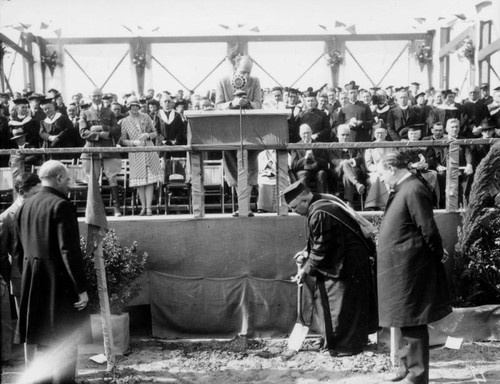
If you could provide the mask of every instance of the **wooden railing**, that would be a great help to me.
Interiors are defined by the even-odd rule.
[[[496,142],[500,142],[500,138],[486,139],[434,140],[407,142],[395,142],[391,141],[381,142],[332,143],[290,144],[283,146],[267,146],[256,144],[243,146],[244,151],[273,149],[277,150],[277,189],[278,197],[284,185],[279,183],[280,176],[288,177],[287,151],[295,149],[340,149],[395,148],[422,147],[449,147],[447,163],[446,184],[446,211],[455,211],[459,209],[458,180],[460,171],[459,158],[460,147],[481,144],[487,144],[492,145]],[[0,156],[7,156],[11,154],[36,154],[40,155],[82,153],[120,153],[143,152],[172,152],[187,151],[190,155],[192,162],[192,189],[193,213],[195,217],[203,217],[205,213],[204,207],[203,168],[202,153],[206,151],[241,149],[241,145],[229,146],[203,145],[165,146],[133,147],[95,147],[61,148],[46,149],[42,148],[16,149],[6,149],[0,150]],[[288,210],[285,204],[281,203],[282,208],[277,214],[286,215]]]

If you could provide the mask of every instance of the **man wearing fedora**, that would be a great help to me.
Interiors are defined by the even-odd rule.
[[[40,122],[46,117],[40,106],[40,103],[44,96],[38,93],[33,93],[28,96],[28,97],[30,109],[30,114],[33,119],[39,123]]]
[[[9,165],[12,170],[12,176],[14,180],[23,173],[32,171],[32,167],[40,164],[40,159],[38,155],[21,154],[16,152],[11,154],[9,160]],[[35,148],[27,142],[27,133],[24,132],[22,128],[18,128],[11,138],[11,141],[15,144],[14,148],[22,149],[31,148]]]
[[[115,147],[119,142],[121,135],[121,131],[114,114],[109,108],[105,108],[102,102],[103,92],[97,87],[92,94],[92,103],[89,108],[81,112],[79,125],[80,127],[80,135],[86,142],[85,147]],[[119,200],[119,194],[117,180],[117,176],[121,170],[121,158],[119,153],[104,153],[94,154],[84,153],[81,155],[82,165],[87,175],[90,175],[91,165],[90,161],[94,161],[94,171],[99,178],[101,170],[101,165],[109,183],[113,202],[114,215],[118,217],[121,216]]]

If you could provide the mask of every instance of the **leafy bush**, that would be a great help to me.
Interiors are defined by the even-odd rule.
[[[131,248],[122,246],[119,241],[114,230],[109,230],[103,240],[103,254],[107,280],[107,284],[111,313],[114,314],[120,314],[127,304],[139,294],[140,287],[136,280],[144,271],[144,266],[147,260],[148,254],[144,252],[141,256],[137,252],[137,242],[133,241]],[[81,249],[84,256],[85,271],[88,283],[89,306],[92,312],[99,312],[99,302],[97,280],[94,265],[94,260],[93,255],[89,256],[85,254],[86,246],[86,239],[82,235],[80,243]]]
[[[486,304],[500,304],[500,209],[495,200],[500,191],[500,143],[495,143],[476,170],[471,192],[469,205],[463,214],[463,226],[459,228],[454,269],[454,275],[457,286],[457,291],[459,299],[458,306],[474,306]]]
[[[463,229],[459,227],[459,241],[457,244],[457,261],[455,269],[455,274],[458,284],[459,306],[475,306],[487,304],[496,304],[500,303],[500,208],[493,208],[487,210],[481,215],[476,218],[478,224],[474,226],[473,232],[466,237]],[[467,245],[464,244],[464,238],[467,238]]]

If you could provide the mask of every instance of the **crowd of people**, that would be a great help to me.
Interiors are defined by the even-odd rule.
[[[117,95],[96,89],[85,100],[80,92],[72,96],[70,103],[66,105],[61,94],[53,88],[46,95],[30,92],[0,95],[0,129],[2,149],[15,148],[42,148],[172,145],[187,144],[187,120],[184,110],[245,109],[277,109],[291,112],[288,119],[289,143],[445,140],[500,137],[500,87],[495,88],[491,95],[488,84],[469,87],[466,100],[457,101],[458,90],[421,90],[415,81],[410,86],[362,89],[354,80],[342,87],[325,86],[316,90],[310,87],[302,92],[296,89],[278,87],[262,89],[258,78],[251,76],[252,60],[247,56],[238,57],[233,74],[219,81],[217,87],[203,96],[191,92],[187,97],[181,89],[176,94],[166,91],[156,94],[153,88],[137,98],[133,92],[123,95],[120,101]],[[374,172],[376,164],[383,154],[397,149],[392,148],[346,149],[339,150],[290,150],[289,163],[290,183],[303,177],[308,185],[319,192],[337,194],[349,205],[372,210],[384,209],[387,199],[387,191]],[[186,156],[185,152],[160,153],[160,166],[156,154],[131,155],[131,185],[138,188],[143,215],[152,215],[151,204],[155,184],[168,180],[170,168],[163,165],[170,157]],[[431,146],[401,148],[407,158],[409,166],[432,186],[436,197],[436,207],[443,208],[445,203],[445,185],[448,147]],[[268,149],[266,159],[259,164],[258,151],[249,151],[249,193],[256,184],[262,192],[256,208],[261,212],[277,211],[277,205],[271,194],[276,191],[268,186],[272,184],[267,175],[276,175],[274,151]],[[13,167],[14,177],[49,159],[76,159],[89,171],[90,154],[55,154],[45,156],[14,154],[9,158],[2,156],[0,165]],[[474,145],[460,148],[460,201],[466,204],[474,170],[489,147]],[[121,172],[120,153],[104,153],[93,157],[100,161],[95,172],[103,172],[109,180],[115,215],[121,215],[116,177]],[[230,187],[237,185],[235,152],[227,151],[222,155],[211,152],[210,159],[224,159],[226,180]],[[234,88],[235,75],[245,78],[243,89]]]
[[[401,369],[393,380],[408,383],[427,383],[429,366],[427,323],[440,319],[450,311],[442,261],[442,241],[433,218],[433,208],[442,206],[444,193],[443,176],[446,172],[447,148],[409,146],[403,149],[385,148],[295,149],[289,153],[289,186],[282,195],[290,208],[308,218],[308,243],[296,256],[298,266],[297,283],[308,285],[310,313],[318,318],[323,348],[333,356],[346,356],[359,353],[366,343],[368,334],[379,326],[400,327],[405,345],[400,351]],[[329,87],[301,92],[292,88],[261,89],[259,79],[250,76],[253,61],[244,55],[236,60],[234,73],[219,82],[213,96],[185,98],[183,92],[157,94],[152,89],[142,98],[128,93],[120,104],[116,96],[95,88],[86,102],[77,94],[67,107],[58,91],[52,89],[49,94],[1,95],[0,122],[3,148],[37,148],[94,147],[178,145],[186,144],[187,120],[183,112],[187,109],[288,109],[289,143],[406,141],[500,137],[500,86],[490,97],[488,86],[470,87],[467,100],[457,104],[455,90],[419,92],[417,82],[409,87],[363,90],[353,81],[343,88]],[[82,331],[81,324],[88,300],[78,237],[78,225],[74,209],[67,198],[70,178],[67,168],[59,160],[78,159],[86,173],[104,173],[109,182],[116,217],[121,215],[116,178],[122,167],[121,155],[115,151],[93,154],[58,153],[40,156],[13,153],[7,163],[14,171],[17,200],[1,217],[2,261],[1,287],[2,309],[10,307],[9,294],[14,295],[19,323],[18,341],[26,344],[26,362],[31,363],[36,347],[70,340],[65,367],[50,373],[51,382],[74,382],[77,352],[75,334]],[[137,188],[141,204],[141,215],[151,215],[154,186],[169,177],[164,164],[171,155],[154,152],[129,152],[130,185]],[[275,194],[276,152],[266,149],[248,154],[249,183],[247,193],[258,183],[260,211],[276,210],[275,203],[269,195]],[[376,248],[370,237],[374,231],[353,208],[356,195],[365,196],[364,209],[387,209]],[[487,153],[488,145],[476,145],[461,150],[464,188],[461,193],[467,197],[467,184],[480,160]],[[236,154],[227,150],[223,155],[228,185],[235,186],[238,180]],[[377,250],[378,312],[376,301],[373,266]],[[37,175],[31,172],[36,165],[41,165]]]

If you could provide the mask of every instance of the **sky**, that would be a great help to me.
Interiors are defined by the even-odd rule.
[[[29,32],[53,39],[60,30],[61,37],[178,36],[286,34],[350,34],[345,28],[354,25],[357,33],[401,33],[424,32],[448,25],[453,25],[454,33],[458,33],[478,17],[491,18],[487,8],[478,15],[474,6],[475,0],[347,0],[231,0],[141,0],[85,0],[0,0],[0,31],[16,42],[20,33],[13,27],[30,24]],[[326,58],[322,58],[300,79],[301,74],[323,53],[323,42],[313,43],[249,43],[250,54],[260,64],[253,69],[265,88],[277,85],[289,86],[293,83],[301,89],[309,86],[318,87],[330,80]],[[146,74],[146,88],[175,90],[179,88],[192,89],[224,58],[226,51],[225,43],[206,43],[202,44],[188,44],[152,45],[153,56],[176,77],[178,81],[153,60]],[[370,86],[372,81],[377,84],[408,42],[350,43],[349,48],[368,75],[364,74],[350,55],[346,55],[344,68],[341,72],[341,82],[354,79],[363,86]],[[102,85],[127,51],[128,45],[81,45],[65,46],[70,53],[96,84]],[[69,93],[94,88],[92,84],[67,54],[64,60],[64,72],[59,68],[47,78],[48,86],[58,87]],[[427,84],[427,74],[420,70],[410,51],[406,50],[381,85],[402,85],[414,80]],[[133,89],[133,66],[125,59],[105,86],[118,93]],[[202,93],[213,87],[218,79],[230,70],[227,64],[219,66],[196,90]],[[22,68],[17,61],[10,69],[13,59],[12,53],[6,60],[6,67],[11,74],[11,83],[17,88],[22,87]],[[452,80],[460,86],[467,74],[467,65],[456,62]],[[456,14],[466,16],[465,22],[456,18]],[[334,28],[339,22],[347,26]]]

